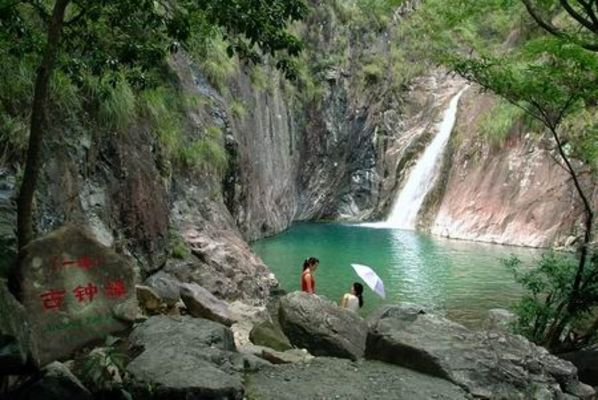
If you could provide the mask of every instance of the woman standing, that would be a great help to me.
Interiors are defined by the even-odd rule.
[[[301,277],[301,290],[304,292],[315,294],[315,283],[314,274],[319,264],[319,260],[314,257],[310,257],[304,261],[303,266],[303,271]]]
[[[356,312],[363,306],[363,299],[362,295],[363,291],[363,285],[357,282],[354,282],[351,288],[350,293],[346,293],[343,297],[340,304],[342,308],[345,308],[350,310]]]

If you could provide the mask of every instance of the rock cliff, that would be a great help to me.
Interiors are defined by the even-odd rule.
[[[137,259],[137,275],[143,279],[161,270],[175,280],[195,282],[226,299],[265,298],[274,280],[263,263],[252,255],[245,242],[284,231],[295,220],[328,219],[361,221],[384,219],[415,162],[434,134],[433,130],[451,98],[465,83],[437,68],[419,72],[418,78],[396,85],[398,78],[385,62],[393,56],[390,46],[391,33],[409,13],[416,2],[411,2],[396,12],[386,27],[372,28],[347,23],[337,2],[314,1],[314,12],[295,29],[305,38],[306,50],[303,61],[308,71],[293,85],[270,68],[240,65],[222,88],[211,83],[204,70],[180,52],[169,63],[182,94],[200,97],[201,103],[188,108],[184,123],[186,136],[199,139],[210,126],[222,133],[217,140],[228,156],[225,170],[180,171],[168,164],[147,120],[140,118],[127,132],[105,135],[99,128],[75,129],[66,121],[55,127],[45,146],[45,166],[36,201],[38,231],[44,234],[68,222],[88,224],[101,242]],[[539,142],[517,131],[499,149],[484,143],[476,131],[478,115],[489,112],[493,99],[470,89],[462,99],[455,130],[434,189],[428,194],[418,220],[420,228],[442,236],[532,246],[571,244],[575,239],[579,210],[566,176]],[[14,248],[14,233],[10,230],[14,216],[15,169],[7,164],[0,175],[0,234],[4,249]],[[234,112],[241,103],[246,113]],[[10,265],[10,253],[2,261]]]

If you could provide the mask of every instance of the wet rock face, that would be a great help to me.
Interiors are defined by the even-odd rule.
[[[538,247],[547,247],[567,244],[568,237],[575,234],[576,222],[582,214],[569,175],[553,160],[559,156],[544,149],[546,145],[538,142],[516,126],[507,140],[499,146],[493,146],[476,131],[481,119],[488,115],[497,100],[489,95],[480,94],[474,86],[463,98],[453,136],[459,135],[459,145],[454,147],[447,173],[443,197],[437,202],[437,212],[430,219],[428,226],[432,233],[453,238]]]
[[[367,324],[355,313],[342,309],[335,304],[318,296],[300,292],[293,292],[280,299],[279,310],[279,320],[283,331],[294,346],[307,349],[312,355],[347,358],[355,360],[363,356],[367,331]]]
[[[69,356],[73,351],[92,340],[101,339],[110,333],[124,329],[129,325],[114,316],[120,315],[123,307],[135,308],[136,304],[133,269],[129,261],[100,244],[86,230],[68,225],[28,244],[23,251],[23,258],[17,270],[23,304],[27,314],[27,320],[31,326],[31,339],[34,350],[34,359],[38,365],[43,365],[50,361]]]
[[[374,315],[369,322],[370,328],[367,341],[366,357],[399,365],[449,380],[461,386],[474,396],[489,399],[510,398],[532,394],[532,398],[558,399],[565,393],[584,398],[592,389],[578,381],[577,370],[574,365],[550,354],[543,348],[534,345],[520,336],[503,335],[496,333],[475,333],[460,325],[440,317],[428,314],[420,308],[412,305],[389,306]]]

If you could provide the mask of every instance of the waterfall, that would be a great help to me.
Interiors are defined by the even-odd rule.
[[[383,223],[385,227],[404,229],[415,229],[416,218],[424,200],[427,194],[432,188],[441,163],[444,150],[448,142],[456,120],[457,108],[459,100],[466,88],[460,91],[452,98],[448,107],[445,111],[442,120],[436,127],[437,133],[434,138],[417,161],[415,165],[410,173],[405,185],[400,192],[386,221]]]

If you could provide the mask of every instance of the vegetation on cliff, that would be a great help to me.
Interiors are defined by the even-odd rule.
[[[287,23],[302,17],[306,8],[301,1],[275,1],[266,8],[249,1],[215,2],[211,1],[193,2],[157,3],[150,1],[122,1],[93,2],[58,0],[52,4],[29,1],[3,4],[0,10],[0,20],[3,27],[1,42],[6,56],[13,56],[17,65],[24,59],[30,59],[29,69],[37,70],[31,103],[29,134],[25,166],[17,204],[17,232],[19,249],[23,247],[34,237],[33,210],[33,199],[41,166],[42,147],[45,131],[52,126],[47,116],[47,107],[52,98],[51,84],[54,73],[62,73],[65,86],[84,87],[82,83],[95,79],[104,80],[115,89],[105,97],[97,112],[99,119],[108,123],[110,128],[121,128],[135,116],[133,86],[140,90],[155,86],[165,66],[168,54],[188,45],[193,38],[203,39],[221,34],[229,38],[228,55],[238,54],[240,58],[255,62],[259,60],[262,51],[277,57],[276,66],[292,77],[295,72],[288,56],[296,56],[302,48],[299,40],[285,30]],[[196,163],[196,158],[210,151],[209,138],[207,142],[193,143],[183,155],[183,161]],[[10,127],[12,120],[4,123]]]

